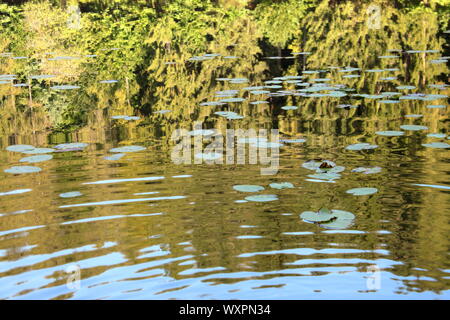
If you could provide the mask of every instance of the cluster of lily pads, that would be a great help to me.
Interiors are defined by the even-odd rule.
[[[323,208],[316,212],[310,211],[306,211],[300,214],[300,216],[305,222],[315,223],[324,228],[329,229],[345,229],[349,227],[353,222],[355,218],[354,214],[350,212],[336,209],[331,210]]]
[[[19,153],[26,155],[30,155],[20,159],[18,162],[32,164],[47,161],[53,159],[52,153],[76,151],[82,151],[89,145],[86,143],[64,143],[56,145],[52,148],[40,148],[29,145],[18,144],[6,147],[7,151]],[[145,147],[133,145],[118,147],[109,150],[113,155],[104,157],[105,160],[110,160],[112,161],[121,159],[126,153],[142,151],[146,149]],[[21,166],[13,166],[4,170],[4,172],[14,174],[34,173],[42,171],[41,167],[33,166],[23,165]]]
[[[254,202],[266,202],[278,200],[278,196],[273,194],[262,194],[258,195],[254,195],[245,197],[245,200],[237,200],[238,203],[251,201]],[[234,185],[233,188],[234,190],[245,193],[253,193],[263,191],[266,189],[262,186],[258,185]],[[268,185],[273,189],[287,189],[294,188],[294,184],[287,182],[283,182],[279,183],[273,183]]]
[[[30,155],[23,158],[18,161],[24,163],[37,163],[47,161],[53,159],[53,155],[51,153],[72,151],[76,151],[84,149],[88,145],[85,143],[66,143],[57,145],[52,148],[38,148],[31,145],[25,145],[21,144],[15,145],[11,145],[5,148],[7,151],[19,153],[26,155]],[[24,165],[25,166],[15,166],[5,169],[4,172],[14,174],[34,173],[42,171],[41,167]]]

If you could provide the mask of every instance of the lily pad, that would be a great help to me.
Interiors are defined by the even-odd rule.
[[[75,197],[82,196],[82,193],[78,191],[72,191],[74,192],[61,193],[59,196],[63,198],[71,198]]]
[[[448,107],[444,105],[427,105],[426,108],[431,109],[442,109]]]
[[[129,146],[126,146],[114,148],[109,150],[109,152],[118,153],[123,153],[136,152],[146,150],[146,148],[141,146],[138,146],[133,145]]]
[[[346,193],[347,193],[358,196],[366,195],[370,195],[378,192],[378,189],[376,188],[370,188],[365,187],[361,188],[355,188],[347,190]]]
[[[36,156],[31,156],[20,159],[19,162],[23,162],[34,163],[46,161],[50,160],[54,157],[51,155],[34,155]]]
[[[42,169],[38,167],[32,166],[14,166],[12,167],[4,170],[4,172],[5,172],[13,174],[18,174],[33,173],[40,172]]]
[[[412,90],[416,88],[417,87],[413,86],[404,85],[402,86],[397,86],[396,89],[401,90]]]
[[[278,197],[275,195],[269,194],[265,194],[263,195],[257,195],[245,197],[245,200],[249,201],[258,202],[266,202],[278,200]]]
[[[287,182],[283,182],[281,183],[271,183],[269,186],[272,188],[277,189],[294,188],[294,185],[291,183]]]
[[[365,150],[373,149],[378,148],[378,145],[372,145],[368,143],[358,143],[356,144],[352,144],[346,147],[345,149],[354,151]]]
[[[427,130],[428,128],[427,126],[415,125],[401,125],[400,128],[406,130],[412,131]]]
[[[441,142],[432,142],[434,143],[422,144],[422,146],[432,148],[441,148],[443,149],[450,148],[450,144],[445,143]]]
[[[296,106],[284,106],[282,107],[281,108],[281,109],[286,110],[295,110],[299,108]]]
[[[287,143],[302,143],[306,142],[306,139],[302,139],[300,138],[298,139],[284,139],[280,140],[280,142]]]
[[[13,152],[18,152],[23,153],[21,152],[29,151],[35,149],[35,147],[30,145],[11,145],[7,147],[6,146],[6,150]]]
[[[327,209],[322,209],[317,212],[310,211],[306,211],[300,214],[300,217],[305,220],[312,222],[324,222],[332,220],[334,217],[331,211]]]
[[[124,155],[125,157],[125,153],[117,153],[111,156],[105,156],[103,159],[107,160],[112,161],[120,160]]]
[[[307,176],[314,179],[327,180],[333,180],[338,179],[342,176],[340,174],[336,173],[330,173],[326,172],[328,173],[318,173],[309,175]]]
[[[351,171],[353,172],[368,174],[373,174],[381,172],[382,168],[380,167],[358,167],[354,169]]]
[[[82,150],[84,148],[88,146],[88,144],[84,143],[63,143],[65,144],[60,144],[55,146],[54,148],[59,150],[66,151]]]
[[[314,160],[310,160],[308,161],[303,163],[302,166],[303,167],[309,170],[316,170],[320,169],[321,165],[323,167],[330,168],[330,169],[336,166],[336,163],[333,162],[329,160],[318,161]]]
[[[402,131],[379,131],[375,132],[377,135],[388,136],[400,136],[404,135],[404,132]]]
[[[232,187],[234,188],[232,189],[242,192],[258,192],[264,190],[265,188],[261,186],[257,185],[236,185]]]
[[[446,137],[448,135],[444,134],[436,133],[431,133],[426,135],[428,136],[426,137],[438,138],[442,139]]]
[[[35,149],[23,151],[22,153],[27,154],[43,154],[55,152],[55,149],[49,148],[33,148]]]

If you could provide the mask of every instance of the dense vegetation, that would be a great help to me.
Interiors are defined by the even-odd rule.
[[[186,62],[190,57],[207,53],[217,53],[242,56],[245,64],[237,62],[226,65],[209,65],[219,74],[233,71],[236,75],[263,78],[265,66],[256,59],[264,55],[279,55],[283,52],[298,51],[311,51],[315,53],[307,60],[311,68],[327,64],[358,65],[366,64],[389,46],[416,50],[426,42],[430,47],[443,46],[437,35],[448,28],[450,13],[450,0],[406,1],[371,1],[383,8],[381,30],[373,31],[365,27],[367,3],[363,1],[303,0],[268,1],[222,0],[211,1],[199,0],[78,0],[48,1],[8,1],[0,5],[0,52],[8,52],[29,58],[21,60],[2,59],[0,74],[17,74],[20,82],[27,82],[28,76],[36,74],[56,74],[58,84],[77,83],[85,90],[61,95],[47,89],[55,79],[37,81],[31,89],[11,93],[10,88],[0,87],[0,95],[4,98],[14,96],[14,110],[2,109],[2,119],[11,119],[17,109],[23,114],[41,113],[38,120],[42,126],[56,128],[69,128],[86,123],[89,111],[107,106],[125,108],[145,113],[166,108],[169,102],[183,105],[173,117],[192,113],[196,102],[208,96],[208,83],[211,79],[211,69],[203,69],[196,64]],[[83,56],[96,54],[95,63],[90,58],[54,61],[48,61],[48,56]],[[411,74],[416,82],[424,82],[418,61],[410,61],[418,71]],[[101,79],[119,79],[120,83],[107,88],[98,84]],[[172,69],[160,61],[177,63]],[[367,81],[363,78],[356,84],[362,88]],[[299,68],[295,63],[290,69]],[[345,45],[349,50],[340,50]]]

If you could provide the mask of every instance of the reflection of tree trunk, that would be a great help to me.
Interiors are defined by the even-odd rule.
[[[129,106],[131,105],[130,102],[130,96],[129,85],[129,81],[128,77],[125,78],[126,84],[126,91],[127,101]]]
[[[277,46],[278,56],[279,57],[281,57],[282,53],[281,52],[281,47]],[[277,63],[279,68],[281,69],[281,59],[277,59],[277,62],[279,63]]]

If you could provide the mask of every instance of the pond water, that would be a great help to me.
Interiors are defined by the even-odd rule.
[[[94,38],[100,32],[84,33],[88,48],[39,43],[39,39],[3,50],[0,67],[0,298],[12,299],[450,299],[450,154],[448,98],[448,34],[441,30],[437,19],[390,10],[382,29],[366,28],[363,16],[345,20],[348,4],[336,9],[336,21],[327,20],[331,10],[321,6],[305,15],[305,36],[292,35],[294,40],[279,49],[262,30],[262,26],[245,16],[233,17],[233,29],[211,31],[212,41],[166,45],[166,29],[134,36],[146,50],[130,49],[126,39]],[[262,164],[218,164],[194,163],[194,159],[215,159],[215,154],[192,156],[192,163],[173,163],[174,130],[185,129],[195,138],[237,129],[278,129],[280,144],[270,145],[265,139],[252,143],[264,151],[280,150],[276,174],[261,175]],[[69,278],[81,280],[75,288]]]

